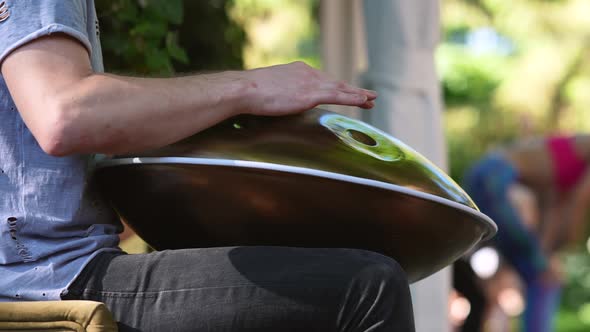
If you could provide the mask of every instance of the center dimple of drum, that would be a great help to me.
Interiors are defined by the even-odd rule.
[[[352,129],[347,129],[346,131],[349,136],[358,142],[369,146],[377,146],[377,142],[371,137],[368,135],[362,132]]]

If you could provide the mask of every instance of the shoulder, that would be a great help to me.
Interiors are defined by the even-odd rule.
[[[91,49],[88,25],[89,16],[93,11],[88,6],[93,6],[93,2],[85,0],[0,0],[3,7],[4,18],[0,24],[0,34],[3,38],[0,42],[0,64],[12,51],[32,41],[44,36],[57,33],[64,33],[78,40],[89,50]]]

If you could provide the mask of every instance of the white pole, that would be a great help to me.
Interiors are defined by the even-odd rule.
[[[364,0],[366,34],[368,49],[368,68],[363,80],[366,87],[377,90],[380,95],[374,111],[363,113],[363,119],[402,140],[420,152],[443,169],[447,168],[446,151],[441,117],[442,105],[439,86],[434,63],[434,53],[439,37],[439,4],[437,0]],[[450,269],[448,268],[412,286],[416,326],[417,332],[442,332],[451,330],[447,315],[448,297],[450,287]]]
[[[330,76],[356,85],[360,84],[359,79],[361,73],[365,72],[367,68],[366,59],[366,44],[364,30],[364,19],[362,7],[362,0],[322,0],[320,10],[320,34],[323,63],[322,70],[330,74]],[[341,106],[325,105],[321,107],[357,118],[361,117],[358,109]]]
[[[446,168],[446,151],[442,128],[440,90],[434,66],[434,52],[439,36],[439,5],[437,0],[338,0],[321,0],[320,14],[323,69],[333,77],[377,90],[380,94],[375,109],[369,112],[360,112],[338,107],[331,109],[357,117],[364,115],[363,119],[406,142],[442,168]],[[447,304],[450,287],[450,270],[448,268],[412,286],[412,292],[417,332],[445,332],[450,330],[447,314]]]

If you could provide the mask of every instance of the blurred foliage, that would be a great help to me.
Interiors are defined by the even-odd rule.
[[[586,331],[590,331],[590,257],[585,249],[581,248],[575,254],[564,255],[564,267],[567,272],[565,282],[566,286],[562,292],[561,310],[557,318],[556,324],[558,331],[565,331],[569,332]]]
[[[244,51],[244,60],[246,68],[253,68],[272,65],[300,60],[316,67],[320,67],[319,50],[319,27],[317,19],[317,13],[319,9],[319,0],[234,0],[235,4],[230,11],[232,17],[243,26],[248,36],[248,42]]]
[[[168,76],[178,72],[249,68],[259,67],[300,60],[304,61],[313,66],[319,67],[319,26],[316,18],[320,0],[209,0],[205,1],[171,0],[104,0],[96,2],[101,29],[101,37],[105,66],[110,71],[144,75],[148,74]]]
[[[445,100],[447,104],[446,125],[451,165],[451,175],[459,180],[469,164],[495,145],[505,144],[518,138],[559,132],[590,131],[590,117],[586,106],[590,100],[590,1],[583,0],[444,0],[442,5],[443,41],[437,53],[438,68],[441,74]]]
[[[590,14],[590,1],[584,0],[442,0],[443,39],[437,54],[437,62],[446,104],[445,127],[449,151],[451,176],[460,181],[466,169],[486,152],[498,145],[503,145],[522,138],[558,133],[590,132]],[[590,331],[590,256],[583,245],[564,255],[566,281],[556,326],[556,331]]]
[[[101,27],[101,39],[106,70],[113,72],[119,72],[143,75],[153,75],[168,76],[178,72],[224,69],[233,68],[237,69],[242,68],[242,50],[246,39],[243,27],[229,16],[227,8],[233,6],[233,1],[229,0],[186,1],[180,0],[105,0],[95,2]]]

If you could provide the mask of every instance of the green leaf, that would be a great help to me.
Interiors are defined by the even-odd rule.
[[[162,49],[154,48],[149,50],[145,53],[146,63],[148,69],[151,73],[155,73],[163,75],[169,75],[173,73],[173,67],[168,54]]]
[[[165,19],[171,23],[178,25],[182,23],[183,19],[183,0],[148,0],[146,10],[159,16]]]
[[[121,1],[113,12],[117,15],[118,19],[124,22],[135,22],[138,18],[138,8],[135,3],[128,0]]]
[[[186,52],[183,48],[179,46],[178,41],[178,37],[176,32],[168,32],[166,39],[166,46],[168,53],[173,59],[178,61],[184,64],[188,64],[189,60],[188,56]]]
[[[138,24],[133,28],[131,29],[130,34],[132,36],[143,36],[147,38],[159,39],[165,37],[168,31],[168,25],[164,22],[145,21]]]

